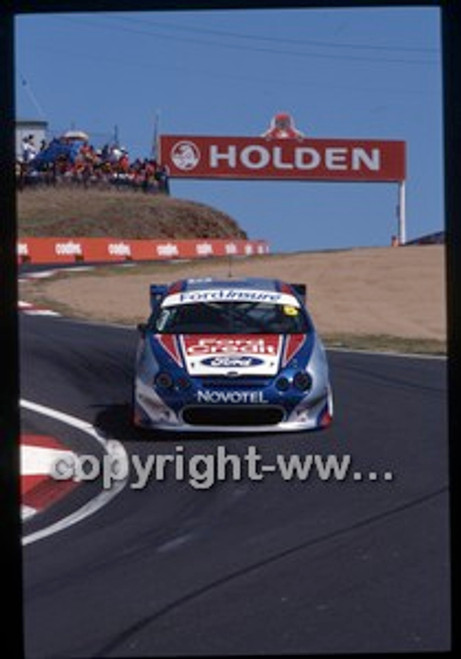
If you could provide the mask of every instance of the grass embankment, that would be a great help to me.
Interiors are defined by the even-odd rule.
[[[99,237],[108,236],[126,239],[165,239],[222,238],[246,239],[247,235],[231,217],[223,212],[201,203],[178,199],[161,194],[149,194],[127,190],[115,190],[78,189],[59,186],[50,188],[26,189],[18,193],[18,225],[20,237],[44,237],[48,236],[83,237]]]

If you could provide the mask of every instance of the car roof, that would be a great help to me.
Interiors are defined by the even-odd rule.
[[[238,279],[231,278],[221,279],[208,277],[210,278],[192,278],[180,280],[171,285],[168,292],[177,291],[194,291],[216,289],[252,289],[268,291],[280,291],[282,287],[282,283],[276,279],[254,277]]]

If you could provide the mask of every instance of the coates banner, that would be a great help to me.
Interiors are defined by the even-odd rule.
[[[315,139],[307,138],[285,139],[273,139],[261,137],[225,137],[170,135],[164,135],[160,137],[161,162],[169,168],[171,178],[275,179],[304,180],[358,181],[401,181],[405,179],[405,141],[348,139]]]
[[[268,241],[260,240],[227,239],[148,240],[111,238],[61,237],[42,238],[38,237],[23,237],[17,244],[17,258],[19,263],[68,263],[76,261],[102,262],[131,260],[136,261],[187,259],[226,256],[247,256],[268,254],[269,250]]]

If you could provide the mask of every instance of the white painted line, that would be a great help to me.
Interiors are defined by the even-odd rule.
[[[27,521],[25,520],[29,519],[35,515],[38,511],[34,508],[30,507],[31,506],[22,505],[21,508],[21,515],[22,521]]]
[[[56,269],[52,271],[53,273],[66,272],[84,272],[91,271],[95,269],[95,266],[73,266],[69,267],[65,267]]]
[[[21,407],[56,420],[75,428],[93,437],[111,458],[118,461],[126,466],[126,472],[128,475],[128,456],[122,443],[115,439],[107,439],[102,436],[93,425],[69,414],[29,401],[21,399],[20,403]],[[127,484],[128,478],[119,481],[115,481],[111,489],[101,491],[98,495],[72,514],[45,528],[23,537],[22,544],[27,545],[62,531],[77,523],[82,521],[106,505],[116,496],[121,493]]]
[[[27,315],[34,316],[50,316],[57,317],[61,315],[60,313],[51,310],[34,308],[35,309],[29,308],[31,309],[24,309],[23,313]]]
[[[377,356],[395,357],[415,359],[447,360],[448,359],[447,355],[436,355],[421,353],[404,353],[389,351],[374,351],[362,349],[353,349],[325,346],[326,352],[339,352]]]
[[[44,271],[41,271],[30,273],[25,274],[20,276],[20,280],[25,279],[25,280],[36,279],[42,279],[47,278],[53,276],[56,271],[57,270],[48,270]]]
[[[61,316],[61,314],[55,311],[48,309],[37,307],[32,303],[27,302],[22,300],[18,300],[18,309],[25,314],[30,315],[55,316]]]
[[[53,276],[62,272],[84,272],[94,270],[96,266],[71,266],[65,267],[57,268],[49,270],[45,270],[21,274],[19,277],[19,281],[24,281],[38,279],[45,279]]]

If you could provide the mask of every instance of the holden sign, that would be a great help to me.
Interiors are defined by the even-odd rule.
[[[164,135],[160,139],[162,163],[168,167],[172,178],[278,179],[305,180],[360,181],[401,181],[405,179],[405,142],[393,140],[325,139],[298,138],[294,139],[269,139],[262,137],[225,137]]]

